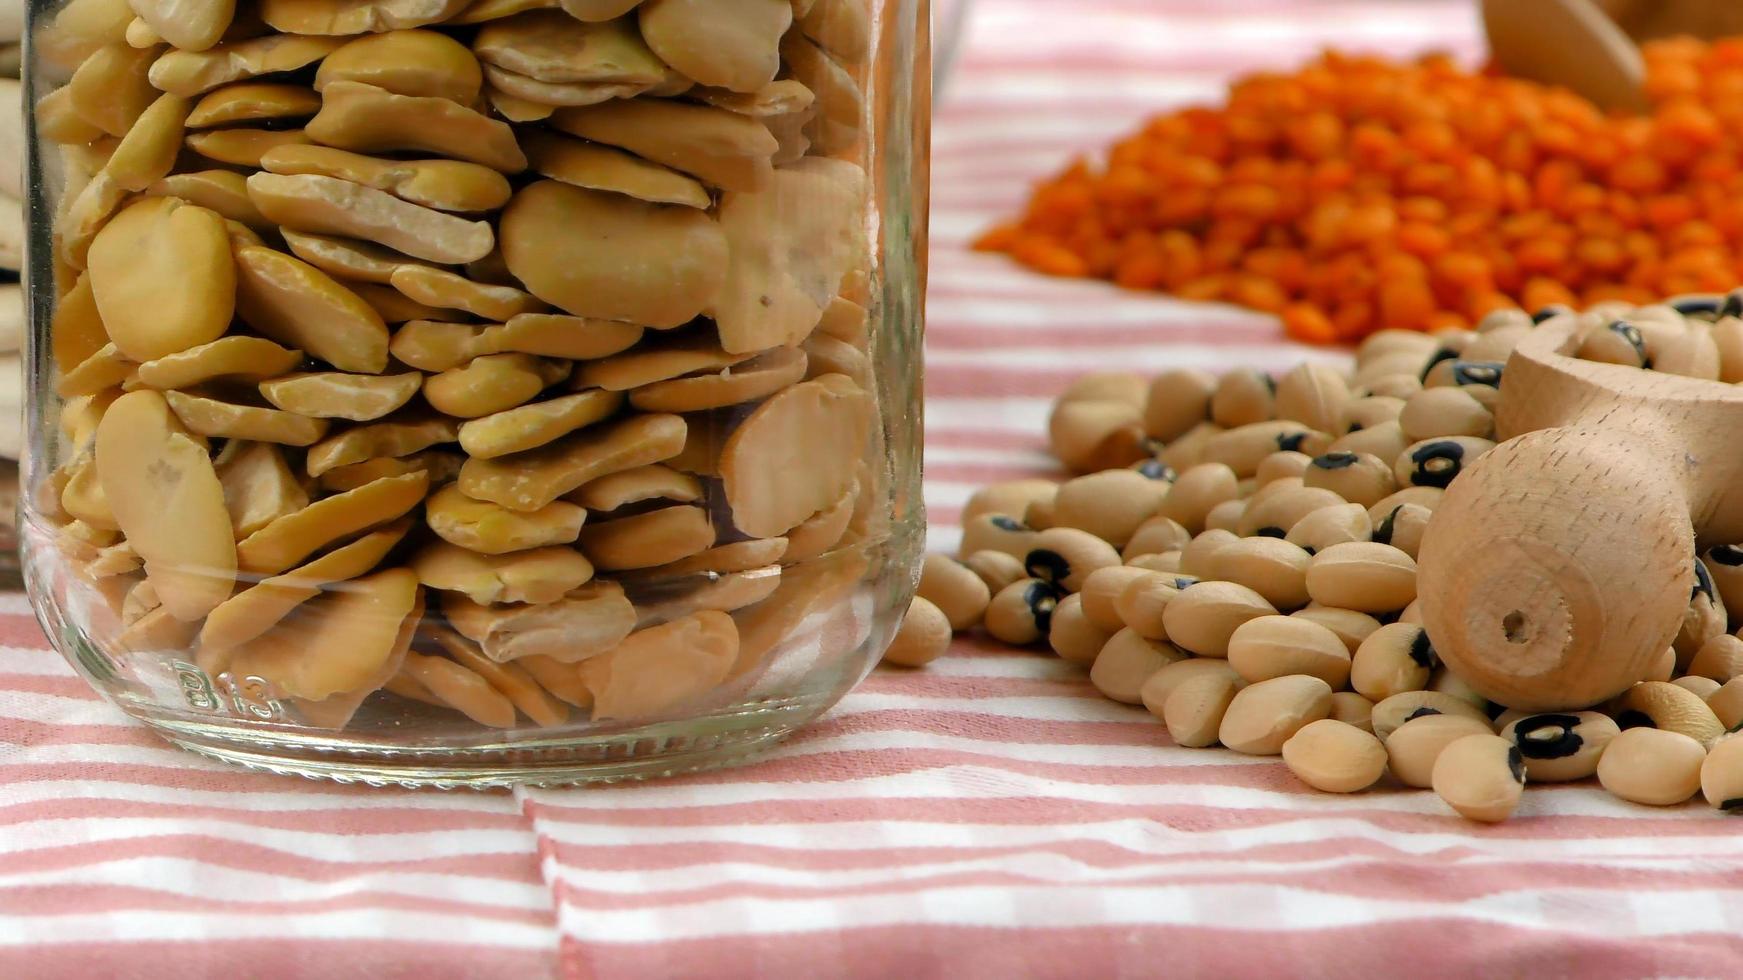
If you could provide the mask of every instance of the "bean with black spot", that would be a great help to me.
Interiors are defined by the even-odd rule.
[[[1047,582],[1032,578],[1019,580],[1007,586],[993,597],[982,622],[988,633],[1002,642],[1016,646],[1026,646],[1038,642],[1050,632],[1052,612],[1065,594]]]
[[[964,523],[959,554],[969,556],[981,551],[995,551],[1009,554],[1020,559],[1032,548],[1039,533],[1016,517],[1003,514],[982,514]]]
[[[1728,610],[1736,609],[1743,613],[1743,546],[1732,544],[1715,546],[1704,555],[1703,559],[1718,596]]]
[[[1313,458],[1305,453],[1293,450],[1280,450],[1265,457],[1259,464],[1254,474],[1254,478],[1258,485],[1262,486],[1283,478],[1302,478]]]
[[[1308,514],[1323,508],[1341,505],[1346,501],[1332,490],[1301,486],[1287,488],[1256,502],[1249,502],[1243,513],[1236,529],[1243,537],[1262,536],[1285,538],[1289,529]]]
[[[1240,625],[1257,617],[1276,614],[1277,610],[1260,595],[1247,587],[1230,582],[1200,582],[1189,586],[1171,599],[1163,610],[1163,623],[1168,637],[1175,645],[1200,656],[1226,658],[1230,637]]]
[[[1371,540],[1373,528],[1365,507],[1356,502],[1317,509],[1309,513],[1296,522],[1285,535],[1285,540],[1303,549],[1310,555],[1336,544]]]
[[[1384,731],[1377,727],[1376,735],[1381,738],[1387,750],[1392,773],[1402,784],[1415,788],[1430,788],[1436,760],[1448,745],[1474,734],[1493,734],[1486,721],[1462,715],[1428,713],[1413,717],[1395,728]]]
[[[1614,720],[1598,711],[1576,712],[1536,714],[1514,720],[1501,728],[1499,735],[1517,745],[1524,759],[1529,777],[1534,782],[1569,782],[1595,775],[1601,757],[1609,743],[1621,731]]]
[[[1485,712],[1469,702],[1442,692],[1423,690],[1397,694],[1376,703],[1371,715],[1375,733],[1384,740],[1388,739],[1392,732],[1414,717],[1437,714],[1461,716],[1489,724],[1489,719]]]
[[[1584,335],[1575,355],[1582,360],[1615,364],[1637,368],[1651,368],[1643,336],[1638,328],[1624,320],[1613,320]]]
[[[1711,807],[1727,813],[1743,813],[1743,737],[1729,736],[1715,744],[1707,754],[1700,771],[1701,793]]]
[[[1193,539],[1191,533],[1173,519],[1159,515],[1151,517],[1138,527],[1122,551],[1122,559],[1128,561],[1139,555],[1157,554],[1180,550]]]
[[[1384,459],[1394,459],[1411,444],[1396,421],[1385,421],[1351,432],[1336,439],[1328,448],[1328,452],[1343,452],[1366,453]]]
[[[1424,389],[1409,399],[1399,421],[1402,430],[1407,438],[1418,441],[1457,436],[1464,436],[1488,439],[1494,434],[1493,414],[1463,387],[1441,387]]]
[[[1394,508],[1375,526],[1371,537],[1373,541],[1393,546],[1413,559],[1417,557],[1433,511],[1419,504],[1404,503]]]
[[[1079,529],[1100,538],[1117,549],[1126,545],[1139,527],[1156,513],[1170,486],[1166,481],[1153,480],[1133,470],[1117,469],[1080,476],[1063,483],[1052,502],[1051,526]]]
[[[1302,476],[1303,485],[1331,490],[1347,501],[1368,507],[1396,491],[1398,487],[1393,467],[1379,457],[1371,454],[1339,451],[1326,453],[1314,458],[1308,469]]]
[[[1023,557],[1024,566],[1031,577],[1048,582],[1067,592],[1077,592],[1086,577],[1098,569],[1122,564],[1119,554],[1107,541],[1087,532],[1073,528],[1057,527],[1038,532]]]
[[[1272,419],[1275,415],[1275,383],[1269,375],[1250,368],[1230,370],[1221,376],[1211,398],[1210,408],[1211,420],[1227,430]]]
[[[1500,822],[1511,816],[1521,800],[1527,776],[1520,750],[1510,742],[1492,734],[1472,734],[1447,746],[1436,761],[1432,776],[1432,786],[1437,795],[1464,818],[1489,823]]]
[[[1355,691],[1376,702],[1401,693],[1425,689],[1439,661],[1426,633],[1420,625],[1395,623],[1382,627],[1363,641],[1351,660],[1350,685]]]
[[[1444,489],[1465,469],[1496,445],[1490,440],[1464,436],[1429,439],[1411,445],[1395,459],[1394,476],[1401,486],[1426,486]]]

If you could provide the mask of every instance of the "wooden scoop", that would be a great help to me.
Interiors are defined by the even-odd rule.
[[[1637,113],[1645,111],[1648,105],[1644,89],[1645,67],[1637,42],[1593,0],[1482,0],[1482,14],[1491,52],[1496,62],[1510,75],[1571,89],[1604,109]]]
[[[1576,325],[1571,315],[1545,323],[1520,344],[1506,365],[1496,419],[1498,438],[1508,440],[1478,460],[1449,487],[1419,549],[1419,585],[1424,625],[1435,648],[1458,674],[1491,700],[1527,711],[1567,710],[1590,706],[1620,693],[1644,676],[1674,639],[1693,594],[1696,547],[1743,540],[1743,388],[1573,358]]]

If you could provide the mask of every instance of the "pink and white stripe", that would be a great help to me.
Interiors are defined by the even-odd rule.
[[[1347,799],[1305,792],[1274,760],[1174,748],[1145,712],[1104,701],[1065,663],[970,638],[925,672],[877,672],[832,714],[755,767],[661,783],[594,789],[448,794],[343,787],[236,771],[171,749],[95,698],[46,647],[20,596],[0,596],[0,977],[40,977],[1047,976],[1726,975],[1743,959],[1743,835],[1699,804],[1656,811],[1619,804],[1590,786],[1533,788],[1517,818],[1493,829],[1460,822],[1427,793],[1384,790]],[[1029,184],[1171,103],[1214,99],[1231,72],[1296,63],[1326,44],[1404,54],[1436,45],[1475,57],[1474,18],[1465,0],[985,0],[938,119],[928,391],[927,495],[937,548],[955,544],[959,504],[985,481],[1051,470],[1041,435],[1049,397],[1081,370],[1248,363],[1277,369],[1318,353],[1279,342],[1272,324],[1257,316],[1037,277],[963,247],[972,234],[1019,205]]]

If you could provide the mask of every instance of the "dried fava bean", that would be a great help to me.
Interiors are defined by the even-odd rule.
[[[676,171],[617,149],[545,132],[529,132],[522,137],[522,145],[528,156],[530,169],[547,177],[585,189],[617,193],[655,204],[675,204],[702,209],[710,207],[713,202],[705,187],[698,181]]]
[[[1722,685],[1743,674],[1743,640],[1729,634],[1721,634],[1706,641],[1698,650],[1687,666],[1687,674],[1711,679]]]
[[[129,191],[140,191],[166,176],[173,167],[180,149],[189,108],[186,100],[172,95],[163,95],[150,105],[116,146],[103,167],[103,174],[118,188]]]
[[[1485,720],[1462,715],[1427,714],[1412,718],[1393,729],[1383,732],[1376,726],[1376,735],[1383,741],[1392,773],[1402,784],[1415,788],[1428,788],[1432,785],[1434,769],[1440,755],[1449,745],[1473,735],[1492,735],[1491,729]]]
[[[1721,740],[1712,747],[1705,758],[1701,767],[1700,780],[1702,794],[1711,807],[1728,813],[1743,809],[1743,739],[1732,737]]]
[[[1313,458],[1304,453],[1296,451],[1279,451],[1269,455],[1260,462],[1254,474],[1255,481],[1260,487],[1277,480],[1287,478],[1302,478]]]
[[[526,354],[513,353],[485,355],[474,359],[466,365],[428,377],[423,384],[423,394],[426,401],[439,411],[456,418],[473,419],[502,412],[523,404],[568,374],[570,367],[565,362],[542,359]]]
[[[1644,681],[1631,687],[1619,700],[1623,717],[1635,712],[1649,720],[1652,727],[1687,735],[1703,745],[1710,744],[1726,732],[1712,709],[1697,695],[1670,683],[1661,681]]]
[[[228,661],[232,650],[270,630],[305,601],[320,595],[328,585],[357,578],[375,568],[411,528],[411,520],[403,520],[371,532],[286,573],[264,579],[225,600],[209,614],[199,632],[200,665],[212,673],[216,660]]]
[[[366,239],[428,261],[449,264],[470,262],[487,256],[495,246],[495,237],[488,223],[465,219],[406,201],[372,187],[318,174],[278,174],[261,172],[247,178],[248,195],[266,218],[297,231]]]
[[[883,656],[883,662],[909,667],[920,667],[940,657],[948,650],[952,633],[951,625],[943,612],[926,598],[915,596]]]
[[[390,283],[393,272],[401,266],[417,261],[400,253],[373,243],[346,238],[314,234],[281,228],[280,233],[291,250],[297,257],[328,274],[341,279],[378,284]],[[476,331],[467,330],[464,335],[471,337]]]
[[[1062,660],[1082,665],[1092,665],[1109,639],[1119,629],[1107,630],[1092,624],[1083,612],[1081,595],[1067,595],[1057,603],[1051,616],[1047,639],[1050,647]]]
[[[617,583],[595,580],[551,602],[532,605],[483,606],[457,592],[443,594],[442,609],[458,632],[479,643],[488,658],[503,664],[529,656],[545,656],[568,665],[612,651],[636,626],[636,611]]]
[[[315,91],[323,91],[334,82],[355,82],[369,85],[400,95],[444,98],[464,106],[476,103],[484,80],[476,58],[465,45],[435,30],[393,30],[349,40],[323,59],[314,79]]]
[[[1460,436],[1434,439],[1412,444],[1399,456],[1395,465],[1395,475],[1401,485],[1445,488],[1469,464],[1494,447],[1494,443],[1486,439]]]
[[[1036,536],[1031,547],[1023,557],[1024,565],[1031,576],[1049,582],[1066,592],[1076,592],[1088,576],[1099,569],[1120,566],[1119,554],[1106,542],[1090,533],[1073,528],[1059,527],[1042,531]]]
[[[319,95],[307,88],[296,85],[260,82],[242,82],[209,92],[187,114],[186,123],[189,128],[204,128],[242,122],[301,118],[313,115],[320,107]]]
[[[1313,556],[1306,572],[1307,590],[1314,601],[1326,605],[1366,612],[1382,613],[1400,610],[1416,597],[1416,570],[1414,560],[1398,549],[1385,544],[1357,542],[1335,545]]]
[[[1217,505],[1237,497],[1238,489],[1238,478],[1232,469],[1222,463],[1201,463],[1182,471],[1172,485],[1163,501],[1159,514],[1175,521],[1190,531],[1203,530],[1208,513]]]
[[[1323,680],[1334,690],[1343,689],[1350,676],[1351,656],[1341,639],[1327,628],[1309,620],[1273,615],[1252,619],[1238,627],[1228,639],[1227,661],[1243,679],[1251,683],[1296,674],[1315,676]]]
[[[315,35],[350,35],[407,29],[440,22],[460,12],[472,0],[261,0],[260,16],[267,25],[286,34]]]
[[[586,516],[586,510],[560,500],[531,513],[509,511],[494,504],[470,499],[451,484],[432,494],[426,503],[425,521],[437,535],[452,544],[487,555],[496,555],[577,541]]]
[[[307,454],[305,466],[310,476],[319,477],[330,470],[376,458],[406,456],[429,448],[437,444],[456,441],[457,427],[453,420],[441,417],[408,418],[347,429],[312,447]]]
[[[452,660],[408,651],[400,674],[395,678],[396,686],[391,689],[406,696],[411,696],[457,710],[479,724],[496,728],[511,728],[515,726],[516,716],[514,702],[476,672]],[[409,681],[417,686],[409,689],[405,685]]]
[[[459,426],[458,437],[462,446],[472,458],[489,459],[524,451],[546,445],[576,430],[600,421],[612,415],[623,402],[620,393],[591,390],[508,409],[468,421]]]
[[[485,165],[506,173],[517,173],[526,168],[526,160],[509,126],[445,98],[400,95],[367,83],[339,80],[324,85],[322,110],[304,127],[309,136],[322,144],[363,153],[421,151]]]
[[[1218,577],[1250,588],[1279,610],[1292,610],[1308,604],[1305,576],[1310,557],[1303,549],[1286,541],[1269,537],[1256,537],[1233,542],[1215,553],[1214,568]]]
[[[330,424],[324,419],[316,419],[268,408],[224,402],[176,391],[167,391],[163,395],[184,426],[191,432],[213,438],[240,439],[294,446],[308,446],[320,440]]]
[[[404,569],[390,569],[352,582],[304,605],[272,630],[235,651],[229,666],[236,677],[261,677],[283,695],[316,702],[341,694],[370,691],[386,680],[378,677],[406,648],[399,642],[405,621],[419,609],[420,595],[415,575]]]
[[[567,720],[568,710],[551,698],[529,671],[517,664],[500,664],[488,659],[472,641],[451,630],[443,628],[432,632],[436,641],[456,662],[487,680],[491,687],[510,699],[517,708],[542,727],[551,727]]]
[[[551,117],[551,124],[561,131],[593,141],[622,148],[650,160],[694,176],[711,185],[728,190],[755,191],[765,186],[773,172],[769,161],[779,146],[762,122],[724,109],[642,99],[610,101],[599,105],[561,109]]]
[[[512,195],[509,183],[498,171],[479,164],[447,159],[389,160],[324,146],[293,144],[274,148],[261,155],[260,167],[280,175],[317,175],[353,182],[422,206],[439,210],[467,212],[493,210],[506,204]]]
[[[112,342],[104,345],[61,377],[55,386],[56,394],[64,398],[91,396],[125,383],[134,375],[137,365],[123,356]]]
[[[922,563],[917,594],[931,602],[946,615],[952,630],[966,630],[978,624],[991,598],[991,594],[986,584],[962,562],[938,553],[928,553]]]
[[[1350,725],[1365,732],[1372,733],[1372,715],[1373,703],[1359,694],[1347,692],[1334,692],[1330,719]]]
[[[241,335],[228,335],[213,341],[141,363],[135,381],[139,386],[161,390],[190,388],[217,379],[262,380],[289,371],[302,361],[301,352],[287,349],[266,339]]]
[[[1286,767],[1306,784],[1323,792],[1348,793],[1364,790],[1378,781],[1386,769],[1387,755],[1385,747],[1368,731],[1332,718],[1324,718],[1304,726],[1283,744],[1281,754]]]
[[[230,595],[237,564],[237,548],[221,485],[206,450],[184,431],[161,394],[138,390],[114,400],[98,425],[94,444],[96,473],[117,522],[146,567],[146,574],[168,612],[181,621],[197,621]]]
[[[588,106],[615,99],[630,99],[651,89],[640,83],[590,82],[562,83],[548,82],[486,64],[483,70],[491,91],[500,92],[528,103],[549,105],[554,110],[560,107]]]
[[[211,160],[240,167],[258,167],[265,154],[278,147],[307,144],[310,140],[301,130],[280,130],[232,128],[197,132],[188,135],[184,141],[188,149]]]
[[[963,563],[987,584],[990,594],[995,595],[1014,582],[1027,577],[1021,561],[1012,554],[996,550],[980,550],[971,552],[964,552]]]
[[[602,570],[613,571],[653,567],[693,555],[715,544],[715,532],[706,509],[698,506],[678,505],[589,525],[582,529],[578,545]]]
[[[1438,659],[1425,631],[1418,625],[1395,623],[1380,628],[1364,640],[1355,652],[1350,675],[1350,685],[1355,691],[1376,702],[1409,691],[1425,690]]]
[[[1410,691],[1391,696],[1375,704],[1372,713],[1372,723],[1376,734],[1384,741],[1389,739],[1394,730],[1416,717],[1428,715],[1449,715],[1470,718],[1488,725],[1487,714],[1469,701],[1437,691]]]
[[[807,87],[815,95],[815,113],[802,123],[801,134],[811,145],[811,153],[827,156],[851,149],[858,141],[865,110],[864,95],[855,76],[820,47],[798,32],[789,32],[782,42],[780,51],[786,73]]]
[[[175,0],[135,0],[129,5],[138,15],[137,23],[145,25],[156,38],[143,46],[150,47],[160,41],[166,41],[176,48],[188,51],[202,51],[217,43],[232,25],[236,5],[234,0],[215,0],[199,4],[180,3]],[[127,31],[131,44],[133,28],[131,24]]]
[[[540,181],[518,192],[501,217],[503,254],[511,271],[538,297],[577,315],[629,321],[662,329],[686,324],[714,301],[723,283],[728,260],[726,238],[709,216],[688,208],[663,208],[623,197],[585,190],[553,181]]]
[[[1163,611],[1163,624],[1168,637],[1175,645],[1200,656],[1226,658],[1230,638],[1237,628],[1249,620],[1276,613],[1276,609],[1257,593],[1244,586],[1228,582],[1202,582],[1191,585],[1169,601]]]
[[[1210,402],[1210,416],[1215,423],[1227,429],[1270,420],[1274,417],[1275,383],[1268,375],[1253,369],[1236,369],[1223,374],[1219,380]]]
[[[469,459],[460,473],[459,486],[471,498],[492,501],[513,510],[533,511],[591,481],[616,472],[671,459],[682,447],[687,427],[683,418],[671,415],[639,415],[602,427],[596,427],[538,449],[501,459]]]
[[[712,332],[697,333],[687,330],[662,336],[621,355],[580,365],[576,372],[575,385],[602,388],[614,391],[624,391],[698,371],[730,366],[746,359],[749,355],[728,353],[722,350]]]
[[[793,20],[793,10],[786,0],[647,0],[638,9],[641,34],[659,58],[699,84],[750,93],[774,80],[780,65],[780,41]]]
[[[493,21],[479,30],[472,49],[481,61],[523,76],[550,83],[616,83],[629,86],[630,95],[667,80],[670,69],[646,44],[633,23],[626,19],[586,23],[558,11],[532,10]]]
[[[279,34],[231,42],[221,43],[202,51],[170,50],[149,63],[149,83],[162,91],[186,97],[197,95],[228,83],[263,75],[294,71],[319,61],[345,43],[342,38],[304,36]],[[148,62],[151,51],[147,49]]]
[[[462,593],[474,602],[484,604],[503,602],[550,603],[592,580],[594,569],[588,559],[574,549],[560,546],[534,549],[499,555],[485,555],[441,540],[425,546],[409,559],[407,567],[414,571],[422,584],[438,591]]]
[[[1302,476],[1304,485],[1331,490],[1347,501],[1369,507],[1396,490],[1397,486],[1392,467],[1377,456],[1340,451],[1327,453],[1314,458],[1309,468]]]
[[[123,354],[136,361],[148,361],[213,341],[225,332],[235,308],[237,275],[221,218],[214,212],[170,198],[146,198],[126,208],[99,231],[91,244],[88,277],[93,298],[109,337]]]
[[[1172,740],[1181,747],[1205,747],[1216,744],[1224,717],[1241,687],[1239,680],[1224,674],[1205,672],[1173,682],[1158,715],[1164,720]]]
[[[630,404],[645,411],[662,411],[680,413],[710,410],[766,398],[815,374],[808,371],[809,363],[805,351],[784,347],[774,349],[711,373],[685,376],[643,385],[630,391]]]
[[[330,543],[400,518],[423,500],[430,479],[426,472],[417,472],[376,480],[361,487],[316,501],[302,509],[278,518],[235,544],[238,566],[244,572],[267,575],[283,573]]]
[[[291,373],[259,383],[260,394],[280,409],[313,418],[336,418],[360,422],[376,420],[404,406],[420,389],[424,377],[416,372],[393,375],[362,375],[333,372]]]
[[[526,313],[514,317],[503,325],[487,327],[478,337],[478,353],[521,352],[553,357],[587,360],[606,357],[628,349],[641,339],[644,332],[641,326],[612,321],[542,313]]]
[[[1311,555],[1337,544],[1372,540],[1372,526],[1365,508],[1356,503],[1320,508],[1305,515],[1290,528],[1284,540],[1295,545]]]
[[[720,473],[735,525],[750,536],[777,536],[836,501],[852,479],[869,427],[871,407],[863,390],[841,375],[828,375],[790,387],[761,404],[726,440],[719,457]]]
[[[1526,779],[1526,771],[1519,748],[1508,741],[1492,734],[1484,733],[1467,736],[1447,746],[1437,758],[1432,771],[1432,788],[1445,802],[1465,818],[1482,822],[1500,822],[1510,816],[1521,799]]]
[[[1596,773],[1600,758],[1609,743],[1620,731],[1616,723],[1606,715],[1593,711],[1541,714],[1513,720],[1501,728],[1499,734],[1515,744],[1521,752],[1529,779],[1540,782],[1565,782],[1587,778]]]
[[[1303,675],[1292,675],[1267,680],[1241,688],[1230,703],[1220,723],[1218,738],[1226,746],[1243,754],[1278,755],[1286,741],[1311,722],[1328,717],[1331,708],[1332,690],[1322,679]]]
[[[594,721],[650,718],[674,711],[724,681],[738,656],[740,637],[732,617],[717,611],[705,611],[665,624],[635,632],[608,654],[583,661],[581,675],[594,696],[593,717]]]
[[[159,52],[157,48],[135,49],[123,43],[110,43],[100,47],[80,62],[67,84],[71,106],[82,120],[115,137],[124,136],[144,111],[158,96],[147,76]]]
[[[236,538],[244,538],[277,519],[306,507],[310,496],[285,463],[283,451],[276,445],[230,440],[214,460],[215,469],[221,484]]]
[[[1148,639],[1128,628],[1117,632],[1107,639],[1095,656],[1089,675],[1092,684],[1109,699],[1128,704],[1140,704],[1143,684],[1159,670],[1170,663],[1185,659],[1185,655],[1166,642]]]
[[[64,374],[89,358],[110,342],[91,292],[89,272],[81,273],[70,291],[60,298],[53,316],[50,329],[50,345],[55,368]]]
[[[437,486],[454,481],[465,458],[457,453],[434,451],[423,451],[402,458],[380,457],[327,470],[315,481],[321,489],[332,492],[342,492],[354,489],[381,478],[419,472],[428,474],[431,486]]]
[[[1601,785],[1612,794],[1628,801],[1650,805],[1667,806],[1681,804],[1701,789],[1701,773],[1707,754],[1699,741],[1681,733],[1651,728],[1632,728],[1620,732],[1612,737],[1599,759],[1596,772]]]
[[[1036,579],[1019,579],[1000,590],[993,596],[983,619],[983,625],[994,638],[1011,645],[1025,646],[1036,642],[1050,632],[1052,612],[1064,594],[1047,583]]]
[[[590,482],[569,494],[568,499],[594,511],[612,511],[619,508],[652,500],[665,500],[683,503],[702,501],[704,491],[701,482],[692,476],[658,464],[653,464],[615,472]]]
[[[383,319],[356,295],[311,265],[264,247],[246,246],[235,252],[237,312],[256,330],[345,371],[377,375],[386,368],[388,337]]]

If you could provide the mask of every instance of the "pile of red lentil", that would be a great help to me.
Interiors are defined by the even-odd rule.
[[[1037,189],[1021,219],[988,232],[977,244],[1054,275],[1101,278],[1190,299],[1224,301],[1279,315],[1292,338],[1319,343],[1352,342],[1382,328],[1468,327],[1494,309],[1621,301],[1644,304],[1659,296],[1727,290],[1743,279],[1743,38],[1706,42],[1675,38],[1646,45],[1650,114],[1610,117],[1569,91],[1462,68],[1443,55],[1407,63],[1329,53],[1293,74],[1254,74],[1233,83],[1225,108],[1191,108],[1158,117],[1111,149],[1104,164],[1081,160]]]

